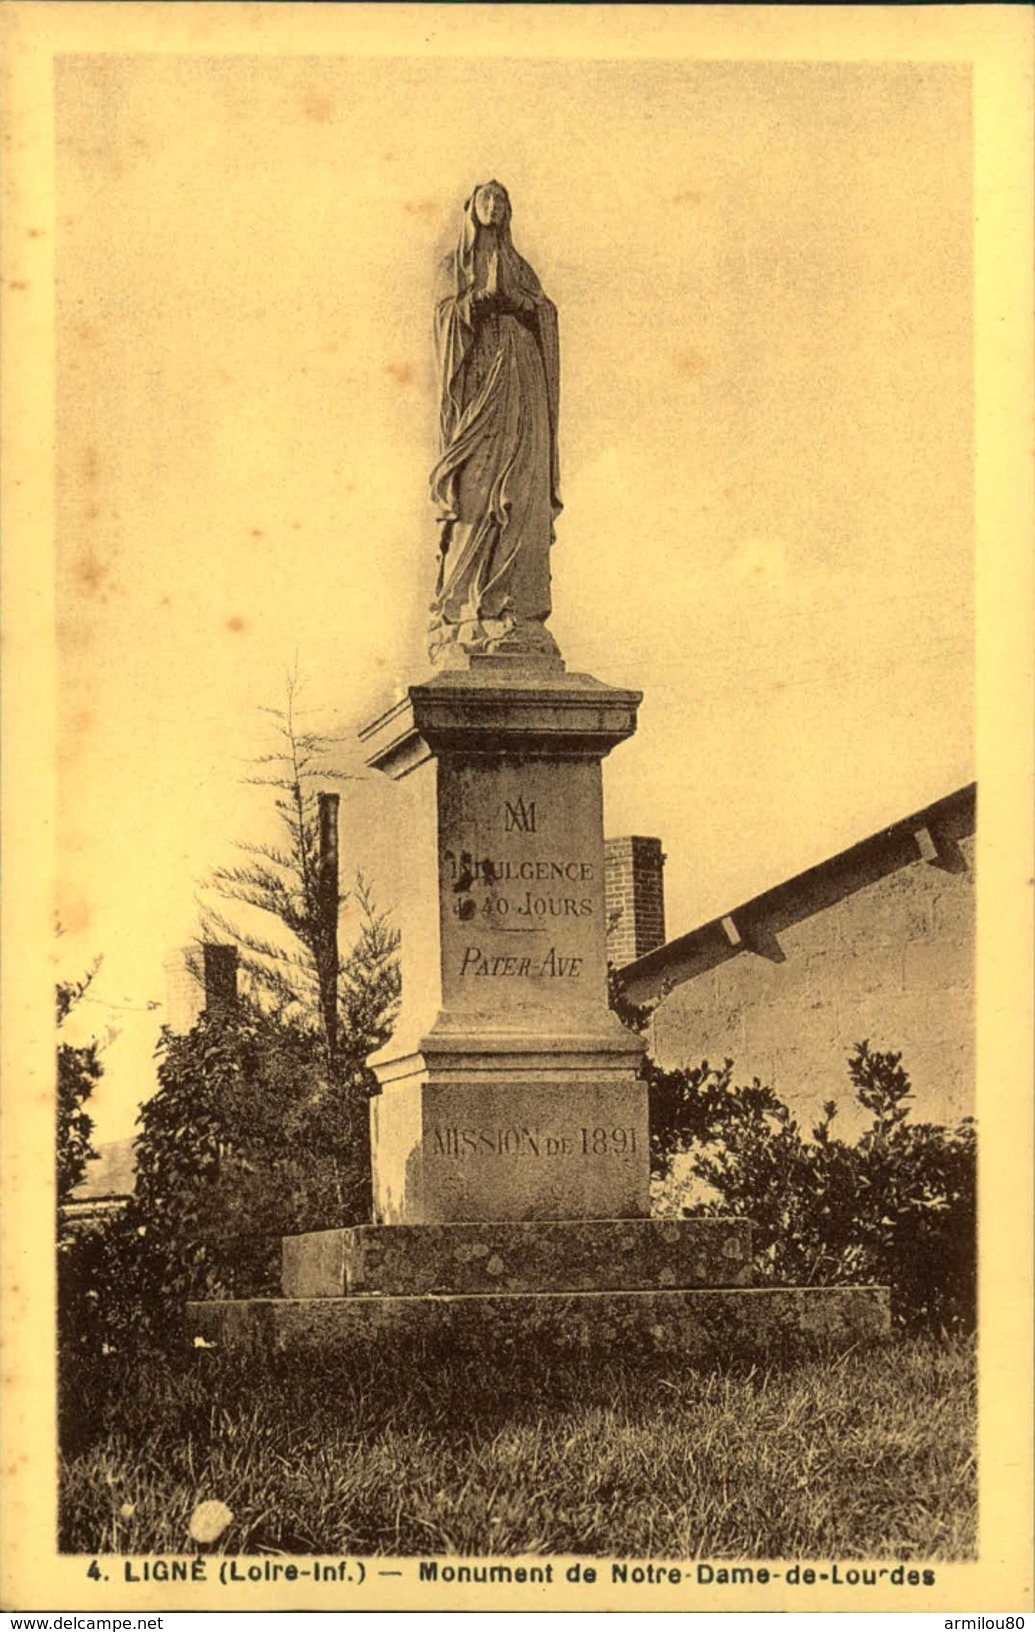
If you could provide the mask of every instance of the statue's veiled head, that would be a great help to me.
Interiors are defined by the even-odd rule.
[[[506,189],[497,181],[491,180],[476,187],[472,195],[471,204],[475,221],[482,227],[503,227],[509,222],[511,211],[510,201]]]

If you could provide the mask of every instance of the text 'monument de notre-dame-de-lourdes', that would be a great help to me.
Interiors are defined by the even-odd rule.
[[[551,550],[561,511],[559,321],[555,306],[511,238],[511,197],[496,179],[474,187],[461,213],[455,249],[441,265],[432,320],[439,386],[439,451],[430,479],[440,542],[428,624],[428,671],[361,733],[369,765],[385,774],[385,809],[405,834],[407,876],[400,881],[403,1005],[393,1036],[370,1062],[380,1090],[371,1100],[372,1222],[284,1239],[282,1299],[198,1303],[189,1307],[191,1328],[204,1337],[261,1347],[331,1346],[414,1331],[435,1342],[520,1341],[530,1354],[631,1343],[634,1353],[668,1352],[692,1358],[879,1338],[888,1328],[888,1290],[878,1287],[751,1287],[751,1225],[743,1219],[651,1219],[649,1130],[641,1038],[623,1027],[608,1004],[602,761],[635,732],[641,694],[568,670],[547,625],[552,607]],[[564,593],[573,594],[581,568],[572,560]]]

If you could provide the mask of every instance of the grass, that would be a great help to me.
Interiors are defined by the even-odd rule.
[[[221,1499],[236,1517],[217,1545],[224,1552],[392,1555],[569,1553],[661,1558],[870,1557],[947,1560],[974,1556],[976,1496],[973,1345],[966,1341],[915,1340],[779,1365],[693,1370],[614,1359],[529,1367],[527,1359],[402,1353],[259,1363],[218,1351],[132,1365],[116,1357],[66,1368],[62,1386],[61,1550],[73,1552],[185,1553],[191,1512],[202,1499]]]

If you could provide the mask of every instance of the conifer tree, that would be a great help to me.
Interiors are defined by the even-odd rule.
[[[272,750],[258,757],[245,784],[271,789],[280,827],[279,842],[236,841],[242,861],[213,869],[204,888],[225,906],[206,901],[201,908],[201,940],[231,940],[238,948],[241,968],[260,1007],[321,1030],[332,1075],[361,1075],[363,1058],[387,1036],[399,997],[398,932],[375,906],[368,884],[358,870],[352,892],[339,891],[336,866],[328,868],[328,841],[337,848],[336,795],[327,793],[327,784],[351,779],[330,764],[334,738],[303,726],[298,705],[299,679],[296,673],[288,677],[285,707],[262,709],[274,723],[276,742]],[[350,896],[361,912],[361,927],[354,945],[342,956],[338,949],[338,918]]]

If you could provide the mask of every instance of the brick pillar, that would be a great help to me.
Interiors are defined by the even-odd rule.
[[[167,990],[166,1007],[166,1023],[173,1032],[184,1034],[191,1030],[203,1011],[214,1013],[228,1008],[237,998],[238,948],[228,944],[202,943],[172,950],[164,960]]]
[[[605,841],[605,904],[608,928],[607,948],[609,963],[620,968],[662,945],[665,940],[663,869],[665,858],[659,838],[624,836]]]

